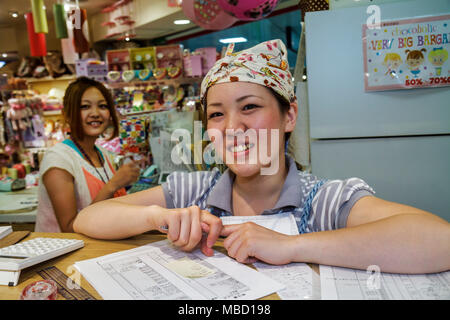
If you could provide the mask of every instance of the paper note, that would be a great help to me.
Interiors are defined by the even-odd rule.
[[[221,218],[223,225],[239,224],[247,222],[253,222],[259,225],[277,232],[289,235],[298,235],[298,228],[294,217],[291,213],[287,212],[287,213],[276,214],[270,215],[248,216],[225,216]]]
[[[292,263],[287,265],[279,266],[270,265],[260,262],[252,264],[261,272],[276,281],[285,285],[285,288],[276,292],[282,300],[298,300],[313,299],[315,300],[320,299],[320,279],[317,273],[315,273],[306,263]]]
[[[214,274],[215,271],[188,258],[189,257],[185,257],[178,260],[172,261],[166,265],[167,268],[180,275],[187,278],[199,278],[208,276]]]
[[[74,265],[104,299],[132,299],[141,300],[145,299],[158,300],[215,299],[233,300],[256,299],[266,296],[282,289],[284,286],[261,273],[218,252],[214,252],[213,257],[206,257],[199,249],[189,253],[180,250],[172,245],[168,240],[164,240],[133,249],[116,253],[93,259],[78,262]]]
[[[321,291],[322,299],[331,300],[341,299],[352,300],[446,300],[450,299],[450,271],[432,274],[420,274],[414,275],[404,274],[376,273],[346,268],[326,266],[320,265],[320,271]]]

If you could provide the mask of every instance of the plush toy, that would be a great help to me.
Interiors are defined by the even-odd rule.
[[[22,130],[22,131],[31,126],[29,119],[32,115],[31,109],[27,107],[26,108],[25,99],[19,98],[12,98],[7,101],[10,107],[7,111],[6,116],[11,121],[12,127],[14,131]]]
[[[58,51],[49,51],[45,57],[43,58],[45,66],[50,75],[54,78],[56,78],[62,76],[63,74],[70,73],[70,72],[66,67],[63,61],[63,59],[62,54]]]
[[[24,57],[21,62],[17,71],[17,76],[20,77],[31,77],[36,67],[39,65],[40,61],[38,58],[32,57]]]

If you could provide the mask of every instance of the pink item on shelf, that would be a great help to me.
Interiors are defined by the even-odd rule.
[[[95,59],[90,58],[86,59],[76,60],[76,72],[77,76],[85,76],[101,82],[106,82],[107,80],[108,67],[104,62],[98,61]]]
[[[182,7],[183,11],[188,18],[193,22],[199,26],[205,29],[210,30],[221,30],[229,27],[239,20],[238,19],[223,11],[218,4],[216,0],[184,0],[182,3]]]
[[[224,11],[240,20],[247,21],[259,20],[269,15],[275,8],[279,0],[217,0],[218,4]]]
[[[202,57],[199,55],[188,55],[183,58],[183,62],[184,66],[185,76],[190,77],[200,77],[203,75],[202,72]]]
[[[212,68],[217,60],[217,52],[215,47],[206,47],[204,48],[199,48],[195,50],[195,53],[200,55],[202,58],[202,75],[206,75],[208,71]]]

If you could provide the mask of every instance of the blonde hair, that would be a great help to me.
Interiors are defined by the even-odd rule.
[[[402,62],[401,56],[399,54],[395,53],[386,53],[384,61],[385,64],[388,60],[400,60],[398,61]]]
[[[448,53],[445,49],[441,47],[442,48],[435,48],[431,51],[430,52],[428,56],[429,61],[432,62],[433,57],[437,56],[442,54],[444,57],[443,61],[444,60],[445,62],[448,58]]]

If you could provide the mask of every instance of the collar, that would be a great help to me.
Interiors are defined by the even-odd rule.
[[[290,206],[299,207],[301,203],[301,183],[298,170],[294,160],[290,157],[286,155],[286,159],[288,168],[288,174],[284,183],[279,199],[273,208],[262,212],[269,214],[278,209]],[[227,212],[232,213],[231,203],[232,187],[234,181],[235,175],[230,169],[226,169],[225,171],[217,181],[207,199],[206,205],[216,207]]]

